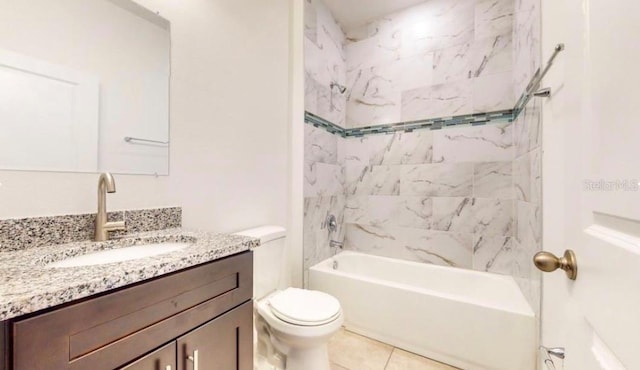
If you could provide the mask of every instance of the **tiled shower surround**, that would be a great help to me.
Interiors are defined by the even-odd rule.
[[[381,18],[356,28],[343,31],[320,0],[305,0],[305,89],[307,110],[340,126],[349,128],[509,109],[514,106],[513,69],[513,0],[433,0]],[[330,87],[333,81],[348,88],[344,94]]]
[[[346,197],[344,191],[343,149],[344,139],[319,128],[305,125],[304,218],[304,281],[308,282],[307,273],[309,267],[330,256],[332,252],[328,245],[331,240],[343,241],[343,217]],[[345,39],[344,33],[324,4],[319,0],[305,0],[305,36],[304,41],[305,63],[305,109],[341,127],[345,127],[346,95],[330,88],[331,82],[346,85],[346,57],[344,49]],[[330,235],[327,228],[326,219],[329,214],[336,215],[339,227],[339,231]]]
[[[321,129],[306,125],[307,173],[305,177],[305,268],[329,256],[331,252],[328,247],[329,237],[340,240],[344,234],[345,248],[389,257],[490,271],[501,268],[494,257],[503,247],[510,248],[515,229],[513,216],[515,195],[512,177],[512,163],[514,152],[512,124],[506,124],[459,129],[429,130],[345,139],[328,133]],[[329,235],[324,220],[330,212],[345,222],[341,231],[335,235]]]
[[[341,85],[346,85],[346,56],[344,48],[345,37],[343,32],[321,0],[305,0],[305,33],[304,44],[305,66],[305,109],[339,126],[345,127],[346,95],[331,87],[332,81]]]
[[[532,307],[539,313],[540,305],[540,273],[531,262],[533,255],[542,249],[542,136],[541,101],[534,98],[526,106],[514,123],[515,155],[513,168],[516,203],[514,214],[516,225],[516,235],[514,249],[517,254],[510,272],[516,279]],[[514,25],[514,82],[517,89],[522,92],[535,73],[541,66],[540,34],[541,20],[541,8],[540,0],[515,0]]]
[[[346,123],[347,127],[357,127],[456,115],[509,109],[513,107],[512,47],[513,13],[513,0],[431,0],[373,21],[360,27],[346,30],[347,43],[346,47],[348,92]]]
[[[344,189],[344,149],[345,139],[329,133],[323,129],[305,125],[305,166],[304,199],[304,261],[305,279],[309,267],[331,256],[332,251],[329,247],[330,240],[343,241],[343,226],[346,197]],[[329,234],[326,222],[328,215],[336,216],[338,224],[338,231]]]
[[[512,124],[503,124],[461,129],[427,130],[389,135],[373,135],[358,139],[347,139],[345,146],[345,244],[351,249],[379,255],[457,267],[492,270],[498,267],[493,258],[497,250],[511,243],[514,230],[513,210],[514,198],[511,169],[514,150]]]
[[[513,275],[534,307],[538,307],[537,274],[531,263],[531,256],[540,249],[540,190],[540,119],[538,103],[532,100],[515,122],[396,133],[344,138],[305,124],[305,269],[331,255],[329,239],[344,241],[345,249],[403,259]],[[539,0],[432,0],[343,33],[320,1],[311,0],[307,2],[305,51],[307,111],[343,127],[350,128],[512,108],[539,66]],[[337,91],[323,90],[332,81],[342,83],[345,77],[347,89],[345,107]],[[328,214],[335,214],[341,227],[330,236],[325,221]]]

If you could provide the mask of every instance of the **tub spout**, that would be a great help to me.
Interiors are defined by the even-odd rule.
[[[333,262],[332,266],[333,270],[337,270],[338,268],[338,262],[335,258],[335,257],[339,250],[343,250],[344,249],[343,244],[343,242],[336,241],[334,240],[330,240],[329,246],[334,249],[332,257],[333,258]]]
[[[332,256],[333,257],[335,257],[339,250],[343,250],[344,249],[343,244],[344,243],[332,240],[331,240],[329,244],[330,248],[334,248],[334,250]]]

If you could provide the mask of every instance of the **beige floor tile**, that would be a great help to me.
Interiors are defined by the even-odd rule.
[[[455,370],[458,369],[426,358],[406,351],[395,348],[387,365],[386,370]]]
[[[392,346],[361,336],[342,329],[329,341],[329,355],[331,362],[349,370],[384,370],[387,362],[393,350]]]

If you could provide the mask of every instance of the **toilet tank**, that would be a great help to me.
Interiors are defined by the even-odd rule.
[[[236,233],[236,235],[246,236],[259,239],[261,242],[260,246],[254,249],[253,272],[253,292],[254,299],[260,299],[264,297],[275,290],[284,288],[285,281],[286,261],[285,245],[286,229],[280,226],[261,226]]]

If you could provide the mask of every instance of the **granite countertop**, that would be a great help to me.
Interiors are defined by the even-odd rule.
[[[258,246],[259,240],[241,236],[175,229],[140,233],[105,242],[84,241],[8,252],[0,252],[0,321],[16,317],[145,280],[246,251]],[[60,268],[49,267],[47,264],[91,252],[160,242],[184,242],[192,244],[185,249],[161,255],[122,262],[91,266]]]

